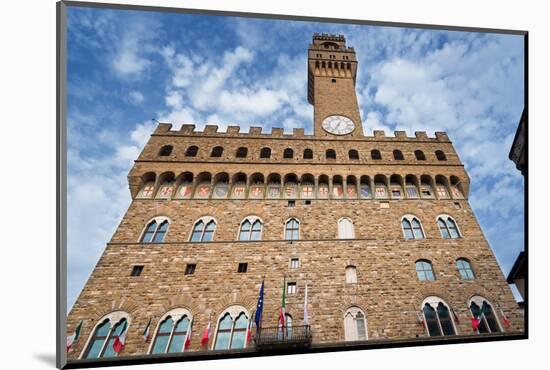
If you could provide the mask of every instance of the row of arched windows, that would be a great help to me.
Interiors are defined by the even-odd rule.
[[[249,176],[241,172],[235,174],[230,178],[229,174],[224,172],[214,175],[204,172],[195,177],[192,173],[186,172],[177,176],[172,172],[165,172],[157,178],[155,173],[148,173],[142,176],[140,190],[135,198],[142,199],[229,199],[383,199],[464,199],[464,191],[460,179],[455,176],[436,175],[434,178],[428,175],[408,175],[404,177],[396,174],[389,176],[379,174],[372,177],[365,175],[358,177],[351,175],[345,176],[335,175],[331,178],[326,175],[315,176],[311,174],[304,174],[300,178],[295,174],[288,174],[283,177],[278,174],[269,174],[266,179],[262,173],[255,173]]]
[[[199,146],[193,145],[187,148],[185,152],[185,157],[197,157],[199,150]],[[221,146],[215,146],[210,152],[210,157],[215,158],[221,158],[225,149]],[[173,145],[163,145],[159,151],[158,156],[170,156],[173,151]],[[260,148],[259,159],[269,159],[272,155],[272,150],[268,147]],[[248,158],[248,147],[239,147],[235,152],[235,158]],[[348,152],[348,160],[359,160],[360,158],[358,149],[350,149]],[[382,160],[382,156],[380,150],[374,148],[370,153],[370,158],[373,160]],[[283,152],[283,159],[292,159],[295,157],[294,150],[291,148],[286,148]],[[393,159],[399,161],[406,159],[401,150],[397,149],[392,151]],[[426,160],[426,156],[422,150],[414,150],[414,159],[422,161]],[[440,150],[436,150],[434,153],[437,160],[446,162],[447,158],[444,152]],[[302,152],[302,159],[313,159],[313,150],[308,148]],[[333,149],[327,149],[325,152],[325,159],[336,159],[336,151]]]
[[[143,231],[140,238],[140,242],[145,243],[158,243],[163,242],[171,220],[165,217],[160,216],[154,218],[148,222]],[[207,242],[212,241],[217,224],[216,220],[210,216],[203,216],[194,223],[189,240],[191,242]],[[263,220],[256,216],[249,216],[241,221],[238,234],[238,241],[257,241],[262,239]],[[423,239],[425,238],[424,230],[420,221],[415,215],[404,215],[401,222],[404,237],[408,240]],[[461,237],[457,224],[451,216],[447,215],[438,215],[437,221],[442,239],[452,239]],[[339,239],[355,239],[354,223],[350,218],[344,217],[338,220],[337,225]],[[285,221],[284,226],[284,240],[298,240],[300,235],[300,222],[297,218],[293,217]]]
[[[185,351],[185,343],[193,322],[193,314],[186,308],[173,308],[164,314],[157,323],[147,353],[152,354],[176,353]],[[214,350],[242,349],[247,347],[247,331],[252,328],[252,321],[251,316],[247,309],[239,305],[232,305],[225,309],[218,317],[209,346]],[[116,311],[108,314],[100,319],[92,331],[83,351],[80,357],[88,359],[114,357],[118,354],[112,349],[115,338],[127,330],[131,324],[131,319],[129,314],[123,311]],[[450,306],[442,299],[433,295],[425,299],[421,305],[423,325],[427,336],[444,336],[457,334],[456,321],[456,315]],[[468,301],[468,307],[472,316],[479,319],[477,333],[495,333],[503,330],[491,303],[485,297],[475,296]],[[343,322],[345,341],[351,341],[368,340],[367,318],[363,309],[358,306],[351,306],[344,313]],[[286,337],[292,337],[293,316],[287,313],[285,322],[286,328]]]
[[[431,261],[427,260],[418,260],[415,264],[418,280],[423,281],[432,281],[436,279],[436,275],[435,275]],[[456,266],[462,280],[474,280],[475,276],[472,268],[470,263],[466,258],[460,258],[456,260]]]

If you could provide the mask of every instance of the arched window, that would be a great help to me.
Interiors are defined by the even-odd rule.
[[[305,149],[303,153],[303,159],[313,159],[313,151],[310,149]]]
[[[444,152],[440,150],[436,150],[435,153],[437,160],[441,161],[445,161],[447,160],[446,156]]]
[[[424,151],[419,150],[415,150],[415,156],[417,160],[426,160],[426,158],[423,152]]]
[[[193,227],[190,240],[192,242],[207,242],[212,240],[213,236],[216,226],[216,222],[213,218],[209,217],[203,217],[196,222]]]
[[[298,240],[299,238],[299,222],[295,218],[291,218],[286,222],[285,227],[285,240]]]
[[[219,146],[217,146],[213,148],[210,156],[213,157],[221,157],[223,153],[223,147]]]
[[[423,281],[431,281],[435,280],[435,276],[433,270],[431,262],[426,260],[420,260],[415,263],[418,280]]]
[[[346,283],[352,284],[356,284],[357,282],[357,271],[355,266],[354,266],[351,265],[347,266],[345,270],[346,276]]]
[[[248,149],[245,147],[239,147],[236,152],[236,157],[239,158],[245,158],[247,157]]]
[[[382,159],[381,152],[379,150],[375,149],[371,151],[371,159],[376,160],[380,160]]]
[[[367,334],[367,324],[365,315],[363,311],[358,307],[350,307],[346,312],[344,316],[345,341],[349,341],[364,340],[368,339]]]
[[[153,354],[162,353],[166,353],[183,352],[186,337],[192,318],[191,314],[186,310],[182,308],[178,308],[170,311],[162,317],[156,333],[155,338],[149,352]]]
[[[254,216],[250,216],[243,220],[240,227],[238,240],[242,241],[257,240],[261,240],[262,222],[259,218]]]
[[[353,149],[351,149],[350,151],[349,149],[348,155],[350,160],[359,160],[359,154],[357,150]]]
[[[82,357],[88,359],[108,357],[115,357],[118,355],[114,350],[113,345],[116,338],[128,330],[129,322],[129,317],[127,313],[121,311],[117,311],[109,314],[102,318],[99,323],[93,331],[84,351]]]
[[[470,309],[473,316],[472,319],[472,323],[473,325],[477,323],[477,333],[490,333],[501,332],[502,330],[493,309],[491,304],[484,298],[479,296],[473,296],[470,301]]]
[[[271,149],[267,147],[265,147],[261,149],[260,154],[260,158],[270,158],[271,156]]]
[[[401,151],[399,150],[394,150],[393,153],[394,160],[404,160],[404,157]]]
[[[326,150],[326,159],[336,159],[336,153],[333,149],[330,149]]]
[[[424,301],[423,310],[424,319],[429,336],[440,336],[455,335],[456,331],[449,307],[444,301],[437,297],[429,297]]]
[[[446,239],[453,239],[461,237],[455,222],[451,217],[446,215],[443,215],[438,217],[437,221],[440,231],[442,237]]]
[[[408,215],[402,218],[402,227],[404,235],[407,240],[418,239],[424,239],[424,234],[422,226],[420,220],[414,216]]]
[[[351,239],[355,238],[354,230],[354,226],[352,222],[349,218],[341,218],[338,222],[338,238],[341,239]]]
[[[214,350],[236,349],[245,348],[246,346],[246,336],[249,323],[248,315],[242,306],[231,306],[221,314],[218,322],[214,346]]]
[[[461,279],[464,280],[474,280],[475,276],[473,270],[469,261],[463,258],[459,258],[456,262],[457,268],[460,274]]]
[[[162,146],[159,152],[159,156],[168,156],[172,153],[173,147],[172,145],[166,145]]]
[[[283,153],[283,158],[286,159],[292,159],[293,157],[293,150],[290,148],[286,148]]]
[[[145,243],[158,243],[163,242],[165,236],[168,229],[169,224],[169,220],[164,217],[156,217],[148,223],[146,227],[141,236],[140,242]]]
[[[191,146],[189,147],[188,147],[185,153],[185,156],[188,157],[196,157],[198,152],[198,147],[196,146]]]

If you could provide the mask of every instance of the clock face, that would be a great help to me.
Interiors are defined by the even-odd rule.
[[[323,120],[322,125],[323,129],[328,132],[335,135],[345,135],[350,133],[354,130],[355,126],[354,122],[350,119],[344,116],[338,115],[333,115],[328,117]]]

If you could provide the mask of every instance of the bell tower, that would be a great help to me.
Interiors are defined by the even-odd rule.
[[[341,35],[318,34],[314,33],[312,43],[308,49],[308,102],[314,106],[314,135],[324,137],[340,137],[359,136],[363,135],[362,125],[355,88],[357,65],[356,55],[354,49],[346,46],[345,36]]]

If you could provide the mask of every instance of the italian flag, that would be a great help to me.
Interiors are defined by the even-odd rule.
[[[190,322],[189,327],[189,329],[187,333],[186,338],[184,345],[184,350],[189,348],[191,340],[192,334],[192,322]]]
[[[66,342],[66,349],[68,353],[70,351],[72,346],[78,339],[80,335],[81,328],[83,323],[83,320],[81,320],[77,327],[73,333],[73,334],[67,337]]]
[[[114,351],[118,354],[119,353],[124,349],[125,345],[126,338],[127,332],[127,323],[125,320],[124,325],[121,334],[116,337],[113,343],[113,347]]]
[[[150,327],[151,319],[150,319],[143,333],[143,337],[145,342],[148,342],[150,339]]]
[[[251,330],[252,322],[250,317],[248,324],[247,330],[246,343],[245,348],[250,343],[251,339]]]
[[[285,275],[284,279],[282,295],[282,303],[280,311],[279,322],[279,323],[284,330],[285,325],[285,321],[286,301],[286,277]]]
[[[209,321],[207,326],[204,331],[201,340],[201,346],[204,347],[208,344],[210,331],[210,321]]]
[[[482,306],[479,313],[477,317],[473,315],[471,319],[473,331],[477,331],[481,322],[481,320],[484,314],[484,307]]]

